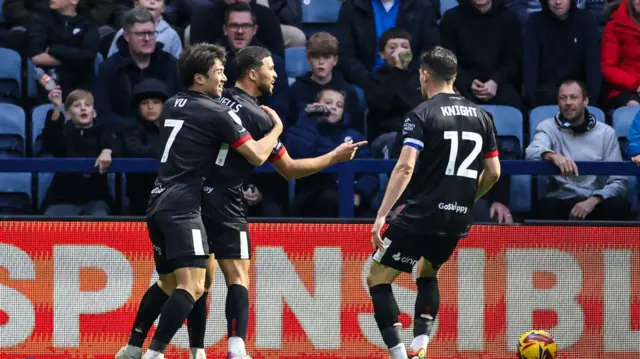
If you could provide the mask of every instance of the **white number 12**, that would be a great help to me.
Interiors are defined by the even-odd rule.
[[[474,141],[474,147],[469,155],[463,160],[458,169],[457,173],[455,173],[455,166],[458,153],[458,137],[459,131],[444,131],[444,139],[451,140],[450,154],[445,174],[451,176],[456,176],[465,177],[473,179],[477,179],[478,175],[478,171],[468,169],[468,168],[478,156],[481,150],[483,142],[483,138],[480,134],[473,132],[469,132],[463,131],[461,134],[462,140]]]
[[[172,129],[164,149],[160,162],[162,163],[166,162],[169,154],[170,149],[178,133],[181,129],[185,120],[166,119],[164,122],[164,127],[171,127]]]

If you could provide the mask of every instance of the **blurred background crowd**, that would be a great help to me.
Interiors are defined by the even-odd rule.
[[[640,118],[634,121],[640,107],[640,0],[427,0],[120,0],[0,0],[0,157],[95,157],[98,170],[93,173],[26,174],[0,173],[0,213],[69,216],[143,215],[155,173],[112,175],[106,171],[113,158],[154,158],[159,155],[157,122],[164,100],[183,90],[177,76],[176,61],[186,43],[211,42],[227,48],[229,64],[238,50],[254,44],[271,50],[278,75],[273,95],[259,100],[274,109],[286,124],[282,139],[293,158],[306,158],[326,153],[344,141],[367,139],[370,145],[358,151],[358,158],[394,159],[399,153],[397,137],[407,113],[422,101],[417,68],[421,52],[438,45],[451,49],[458,57],[458,75],[454,87],[463,96],[483,106],[494,116],[502,159],[549,160],[561,169],[560,177],[505,176],[476,207],[475,220],[509,222],[514,218],[627,220],[637,218],[637,179],[620,176],[582,176],[574,161],[640,161]],[[252,217],[337,217],[339,201],[337,175],[322,173],[290,183],[273,173],[254,174],[244,192]],[[373,217],[385,190],[387,174],[358,174],[353,199],[357,217]],[[226,66],[227,87],[235,85],[233,66]],[[120,197],[114,189],[116,181],[122,189]]]

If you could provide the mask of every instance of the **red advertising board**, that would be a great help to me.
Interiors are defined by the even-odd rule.
[[[603,359],[640,358],[640,228],[633,227],[476,226],[440,272],[441,308],[429,348],[430,358],[514,358],[515,345],[520,334],[533,328],[550,330],[559,343],[560,358]],[[143,222],[56,222],[0,221],[0,358],[111,358],[126,341],[140,298],[155,278],[151,247]],[[386,352],[375,323],[365,280],[370,258],[369,224],[282,224],[266,223],[251,225],[253,265],[250,293],[252,299],[248,349],[255,359],[332,358],[386,358]],[[211,290],[206,345],[209,358],[223,357],[226,353],[224,306],[226,288],[219,272]],[[405,343],[410,343],[415,285],[411,275],[403,275],[393,289],[402,313]],[[167,358],[187,358],[188,338],[184,327],[179,331],[167,353]]]

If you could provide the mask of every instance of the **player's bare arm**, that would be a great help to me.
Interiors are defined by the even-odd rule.
[[[279,159],[272,163],[280,175],[286,179],[295,179],[305,177],[313,174],[335,164],[353,159],[358,149],[367,144],[367,140],[355,143],[348,141],[343,143],[327,154],[315,158],[299,159],[293,159],[286,153]]]
[[[479,177],[478,187],[475,198],[476,201],[484,196],[495,184],[499,180],[501,172],[501,168],[498,156],[484,159],[484,169],[481,173]]]
[[[255,166],[260,166],[268,159],[271,154],[272,150],[276,145],[282,132],[283,128],[282,122],[276,112],[265,106],[260,106],[269,116],[273,120],[274,125],[271,131],[261,139],[258,141],[251,140],[247,141],[236,149],[242,156],[246,158],[248,162]]]
[[[407,187],[411,179],[420,151],[414,147],[408,146],[404,146],[402,150],[399,158],[392,172],[385,194],[384,198],[377,214],[376,220],[372,229],[372,243],[375,248],[384,251],[383,242],[381,238],[380,233],[386,221],[386,218],[393,207]]]

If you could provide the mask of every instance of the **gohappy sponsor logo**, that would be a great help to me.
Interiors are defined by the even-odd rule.
[[[393,259],[398,262],[398,261],[402,263],[408,263],[413,266],[415,266],[416,265],[418,261],[410,257],[406,256],[403,257],[401,253],[399,252],[398,252],[392,256]]]
[[[464,206],[459,206],[456,201],[453,203],[446,204],[444,203],[439,203],[438,206],[439,209],[447,211],[453,211],[457,213],[466,214],[468,211],[468,207]]]

